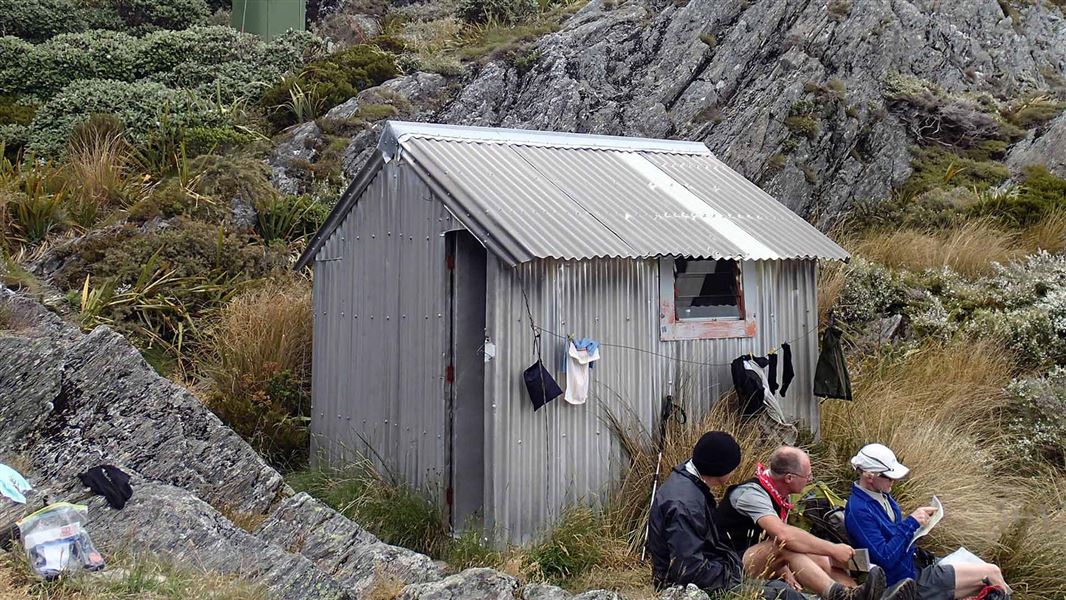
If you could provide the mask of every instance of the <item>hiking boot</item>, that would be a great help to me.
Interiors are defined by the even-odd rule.
[[[833,584],[824,600],[882,600],[886,582],[883,570],[876,565],[871,567],[866,581],[862,586],[854,587],[847,587],[837,583]]]
[[[882,600],[917,600],[917,586],[914,580],[910,579],[905,579],[885,592]]]
[[[882,568],[876,565],[872,565],[866,579],[866,582],[859,588],[860,592],[859,598],[863,600],[881,600],[885,591],[886,583],[886,577]]]

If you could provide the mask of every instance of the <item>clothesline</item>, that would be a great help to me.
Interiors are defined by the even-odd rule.
[[[712,363],[682,359],[650,350],[621,344],[617,344],[606,342],[599,342],[599,346],[631,350],[684,363],[704,366],[725,367],[730,366],[732,363]],[[789,344],[804,338],[818,331],[817,327],[813,328],[804,326],[805,332],[785,341],[780,342],[778,345]],[[562,340],[566,340],[570,337],[534,324],[533,323],[532,327],[534,330],[549,334]]]

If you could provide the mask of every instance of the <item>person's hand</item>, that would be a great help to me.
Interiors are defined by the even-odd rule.
[[[791,588],[798,592],[802,592],[802,585],[796,580],[795,576],[790,569],[786,568],[782,576],[783,581]]]
[[[840,564],[846,565],[854,555],[854,549],[850,546],[846,544],[834,544],[829,556]]]
[[[921,526],[926,525],[936,511],[936,508],[932,507],[920,507],[913,512],[910,516],[917,520]]]

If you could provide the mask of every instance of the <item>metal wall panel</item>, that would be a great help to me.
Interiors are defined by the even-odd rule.
[[[602,420],[604,410],[637,418],[645,429],[652,429],[662,398],[670,388],[688,403],[693,417],[707,409],[721,395],[731,389],[729,362],[747,352],[762,354],[790,339],[796,376],[782,405],[789,416],[817,425],[818,406],[810,391],[817,349],[814,261],[756,261],[756,294],[746,302],[757,321],[755,338],[661,342],[658,333],[659,273],[657,259],[598,259],[577,261],[545,260],[510,268],[489,255],[487,335],[497,346],[497,357],[486,365],[486,405],[490,453],[485,465],[490,477],[486,489],[487,524],[500,541],[523,543],[533,539],[570,504],[601,500],[620,472],[624,458],[620,447]],[[522,382],[521,372],[535,361],[533,337],[522,291],[524,287],[536,325],[563,336],[570,334],[628,348],[601,347],[602,357],[593,370],[588,404],[573,407],[560,398],[534,414]],[[563,339],[543,333],[541,358],[562,384]]]
[[[389,471],[420,487],[437,491],[446,470],[444,366],[448,350],[448,281],[444,232],[460,228],[408,166],[388,164],[380,171],[316,256],[314,284],[313,451],[329,462],[347,461],[357,454],[380,457]]]

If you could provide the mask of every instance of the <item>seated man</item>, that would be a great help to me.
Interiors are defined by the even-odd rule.
[[[884,571],[877,567],[872,568],[864,585],[858,587],[846,569],[854,551],[849,545],[829,542],[788,524],[789,494],[800,492],[812,478],[810,459],[803,450],[783,445],[772,454],[769,470],[759,464],[756,477],[728,489],[721,510],[721,524],[730,544],[742,558],[746,574],[755,577],[780,577],[797,589],[805,588],[829,600],[881,600],[885,587]],[[895,600],[913,598],[913,583],[896,588],[889,596]]]
[[[1009,593],[1010,589],[1004,581],[999,568],[994,565],[933,565],[918,571],[915,564],[917,547],[910,544],[915,532],[930,519],[935,511],[934,507],[920,507],[906,518],[902,517],[900,506],[890,494],[894,481],[904,478],[910,470],[900,463],[889,448],[881,444],[868,444],[850,462],[860,475],[853,488],[845,510],[845,524],[849,537],[856,546],[868,549],[871,561],[884,567],[888,584],[907,578],[916,579],[919,600],[947,600],[972,596],[984,588],[986,578],[992,584],[1001,586]]]
[[[740,462],[740,447],[732,436],[724,432],[708,432],[703,435],[693,449],[691,460],[675,467],[655,496],[650,514],[647,547],[652,559],[654,585],[658,589],[678,585],[694,584],[712,594],[729,590],[742,582],[742,568],[740,559],[723,537],[718,524],[717,503],[710,488],[725,484]],[[764,596],[769,600],[803,600],[802,596],[786,587],[782,582],[771,582],[764,587]]]

